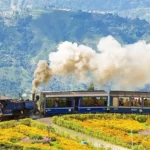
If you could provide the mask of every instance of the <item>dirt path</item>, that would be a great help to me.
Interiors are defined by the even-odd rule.
[[[38,121],[51,126],[55,128],[57,132],[62,131],[70,135],[70,137],[74,138],[74,139],[78,137],[85,140],[86,141],[95,147],[100,147],[102,146],[106,148],[111,148],[113,150],[129,150],[129,149],[121,147],[122,146],[117,146],[101,140],[93,138],[89,136],[82,133],[79,133],[75,131],[62,127],[61,127],[57,125],[52,122],[52,118],[50,117],[46,118],[44,118],[38,119],[36,120]]]

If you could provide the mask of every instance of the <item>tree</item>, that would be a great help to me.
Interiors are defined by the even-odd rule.
[[[90,91],[94,91],[94,85],[91,81],[90,85],[89,85],[87,90]]]

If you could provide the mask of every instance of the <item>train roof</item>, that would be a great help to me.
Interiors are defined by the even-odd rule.
[[[134,91],[110,91],[110,95],[113,96],[134,96],[132,97],[136,96],[139,97],[137,96],[142,97],[150,97],[150,92]]]
[[[56,92],[46,91],[40,92],[43,94],[47,97],[74,97],[89,96],[108,96],[108,95],[104,90],[101,90],[97,91],[70,91]]]
[[[43,94],[47,97],[78,97],[82,96],[80,97],[87,96],[108,96],[108,93],[106,91],[102,90],[98,90],[94,91],[64,91],[60,92],[44,91],[40,92]],[[110,96],[128,96],[132,97],[130,96],[137,97],[150,97],[150,92],[134,91],[113,91],[113,90],[109,92]]]

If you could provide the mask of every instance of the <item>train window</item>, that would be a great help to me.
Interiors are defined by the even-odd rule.
[[[66,105],[66,99],[62,98],[59,99],[59,103],[58,107],[65,107]]]
[[[144,107],[150,107],[150,98],[143,98],[144,102]]]
[[[96,97],[96,106],[107,106],[107,97]]]
[[[46,107],[50,108],[63,107],[71,107],[72,106],[72,102],[71,98],[47,98],[46,101]]]
[[[82,99],[81,106],[83,107],[87,107],[89,103],[88,102],[88,97],[83,97]]]
[[[71,107],[72,105],[72,99],[70,98],[60,98],[59,101],[59,106],[57,107]]]
[[[119,106],[128,107],[130,106],[130,97],[119,97]]]
[[[90,107],[94,105],[95,97],[83,97],[82,99],[81,106],[84,107]]]
[[[131,97],[131,106],[133,107],[137,107],[142,106],[142,98],[138,97]]]
[[[54,107],[58,107],[58,102],[59,98],[46,98],[46,107],[49,108]]]
[[[84,107],[93,107],[102,106],[106,106],[107,104],[107,97],[83,97],[82,99],[81,106]]]

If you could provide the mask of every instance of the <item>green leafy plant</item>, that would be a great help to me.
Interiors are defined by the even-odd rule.
[[[37,140],[41,140],[42,138],[42,136],[38,134],[33,134],[29,135],[30,139]]]

